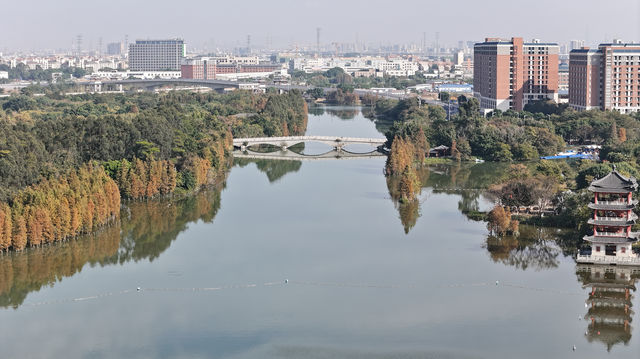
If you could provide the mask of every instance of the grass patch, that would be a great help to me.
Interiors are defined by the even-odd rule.
[[[486,212],[476,211],[463,211],[462,213],[469,219],[478,222],[484,221],[488,221],[488,215]]]
[[[454,162],[453,160],[449,158],[437,157],[428,157],[430,158],[426,158],[423,162],[423,164],[429,165],[440,164],[449,164]]]

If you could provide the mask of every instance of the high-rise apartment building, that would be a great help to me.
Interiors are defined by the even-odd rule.
[[[494,38],[488,38],[482,43],[474,44],[474,96],[479,100],[481,108],[485,111],[496,109],[505,110],[512,109],[521,111],[528,102],[550,99],[558,102],[558,64],[559,46],[554,43],[542,43],[538,40],[528,43],[524,43],[522,38],[513,38],[509,40]]]
[[[571,51],[570,56],[569,83],[569,103],[572,108],[579,110],[599,109],[604,110],[614,110],[624,113],[640,111],[640,44],[625,44],[618,40],[607,44],[600,44],[598,49],[581,48]]]
[[[137,40],[136,43],[129,45],[129,68],[133,71],[180,71],[182,59],[185,57],[186,49],[183,39],[169,39],[167,40]]]

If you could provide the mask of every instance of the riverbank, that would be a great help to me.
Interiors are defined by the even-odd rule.
[[[6,136],[0,140],[0,179],[7,185],[0,188],[0,250],[18,250],[64,240],[94,231],[118,217],[121,199],[135,200],[190,193],[214,181],[216,176],[227,170],[231,156],[232,136],[258,135],[263,136],[303,134],[307,127],[307,105],[296,90],[286,94],[260,94],[238,91],[226,95],[186,93],[114,95],[84,95],[61,99],[45,97],[12,96],[0,102],[4,110],[0,115],[0,128]],[[240,113],[250,113],[252,116],[233,116]]]

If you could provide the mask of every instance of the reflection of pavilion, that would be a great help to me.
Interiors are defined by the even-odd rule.
[[[584,318],[589,321],[588,329],[585,334],[589,342],[599,341],[605,344],[609,351],[616,344],[621,343],[628,344],[632,335],[631,323],[633,314],[632,303],[633,293],[636,289],[635,284],[640,275],[640,269],[632,267],[627,267],[592,265],[579,265],[577,267],[577,274],[584,288],[591,288],[586,303],[588,310]]]

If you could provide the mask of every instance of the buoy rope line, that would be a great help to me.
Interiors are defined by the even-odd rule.
[[[55,304],[72,303],[96,300],[119,295],[125,295],[135,293],[144,293],[181,292],[186,293],[209,292],[227,290],[292,285],[326,287],[358,288],[395,289],[426,289],[430,288],[441,289],[448,289],[472,287],[481,287],[498,286],[517,289],[556,294],[561,295],[584,296],[586,292],[565,291],[561,290],[545,288],[531,287],[523,285],[507,283],[502,283],[498,281],[492,282],[461,283],[434,285],[414,284],[416,285],[389,285],[379,284],[357,283],[323,282],[306,281],[284,280],[285,281],[268,282],[260,284],[251,284],[229,285],[213,287],[171,288],[139,288],[103,293],[97,295],[55,300],[21,304],[20,306],[32,307]]]
[[[464,188],[446,187],[424,187],[430,189],[433,191],[486,191],[489,189],[485,188]]]

